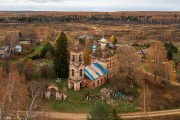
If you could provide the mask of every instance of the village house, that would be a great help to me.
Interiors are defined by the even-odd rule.
[[[4,45],[0,47],[0,56],[1,58],[5,58],[9,56],[9,49],[10,51],[9,46],[6,46]]]
[[[19,44],[22,45],[30,45],[31,43],[31,41],[29,40],[23,40],[19,41]]]
[[[147,56],[148,49],[142,49],[137,52],[137,53],[142,63],[143,62],[144,62]]]
[[[23,50],[22,49],[21,45],[17,45],[13,48],[12,48],[10,52],[10,47],[6,45],[4,45],[0,47],[0,58],[4,58],[8,57],[11,53],[11,51],[14,51],[15,53],[19,53]]]
[[[14,49],[14,52],[19,53],[22,51],[22,46],[20,45],[16,45]]]

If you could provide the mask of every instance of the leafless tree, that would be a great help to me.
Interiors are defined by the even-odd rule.
[[[45,91],[45,87],[44,85],[39,83],[35,81],[31,81],[33,82],[30,82],[28,86],[30,87],[28,88],[29,90],[30,101],[28,107],[27,105],[24,119],[27,120],[31,118],[37,117],[39,114],[38,112],[34,112],[34,110],[38,108],[40,105],[40,100],[39,98],[41,97],[41,93]]]
[[[33,112],[36,108],[37,109],[38,103],[40,99],[39,98],[43,89],[39,86],[41,85],[36,82],[32,82],[29,86],[29,88],[28,89],[25,83],[25,78],[23,74],[19,74],[19,72],[16,68],[11,66],[9,73],[5,72],[1,69],[0,74],[0,97],[3,99],[0,99],[0,117],[2,120],[6,118],[7,117],[12,117],[16,119],[28,119],[36,116],[38,115]],[[24,115],[21,114],[22,111],[25,111]]]
[[[121,47],[117,49],[117,53],[119,73],[122,73],[118,75],[121,75],[123,77],[129,75],[131,75],[133,71],[136,71],[139,67],[140,69],[140,61],[138,55],[137,55],[135,50],[132,46],[126,45],[125,45],[121,46]]]
[[[4,41],[5,43],[5,45],[9,46],[10,51],[9,53],[10,55],[12,50],[14,53],[14,50],[15,46],[19,44],[19,38],[18,33],[14,32],[6,36]]]
[[[140,106],[144,107],[145,111],[150,110],[151,94],[151,92],[147,84],[146,85],[145,76],[144,72],[145,73],[141,67],[141,64],[140,59],[137,54],[135,50],[132,46],[126,45],[122,45],[117,51],[118,63],[119,65],[118,70],[119,74],[117,74],[116,79],[115,77],[116,82],[115,84],[119,86],[118,81],[120,81],[127,78],[127,77],[133,79],[138,86],[139,86],[140,90],[140,99],[141,97],[139,104],[140,102]],[[122,84],[124,83],[120,83]],[[120,85],[122,86],[124,85]],[[144,93],[146,94],[143,94]],[[143,103],[145,104],[142,104]]]
[[[13,112],[15,111],[19,111],[19,109],[23,109],[23,107],[26,103],[27,99],[27,92],[25,84],[24,85],[25,80],[24,76],[19,74],[19,73],[14,67],[10,67],[9,73],[7,73],[3,71],[1,71],[1,75],[0,82],[1,82],[0,87],[0,96],[2,99],[0,100],[1,118],[3,119],[4,117],[11,116],[15,116],[15,113],[18,116],[17,112]]]
[[[149,49],[147,55],[147,60],[151,67],[151,69],[155,76],[155,80],[157,76],[158,75],[159,75],[162,69],[163,63],[168,61],[167,57],[167,53],[166,51],[163,43],[159,41],[155,41]]]

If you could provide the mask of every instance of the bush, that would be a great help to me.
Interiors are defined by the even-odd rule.
[[[25,50],[30,50],[31,46],[29,45],[24,44],[23,46],[22,44],[22,48]]]
[[[91,94],[89,89],[88,88],[84,90],[82,98],[85,99],[91,95],[89,94]]]
[[[32,60],[40,59],[40,56],[36,54],[37,55],[32,56]]]
[[[45,65],[40,68],[40,73],[42,78],[51,78],[55,77],[53,69],[48,65]]]
[[[19,54],[24,55],[26,55],[30,53],[30,51],[28,50],[24,50]]]
[[[40,58],[44,58],[46,54],[46,53],[50,52],[52,56],[54,53],[54,49],[52,45],[48,42],[46,42],[44,46],[42,51],[41,52],[40,56],[42,57]]]
[[[24,71],[26,79],[29,80],[33,79],[35,77],[34,73],[35,69],[34,66],[35,68],[34,63],[35,62],[31,59],[27,60],[27,61],[25,65],[25,71]]]
[[[121,120],[118,116],[116,110],[117,109],[112,109],[112,107],[101,101],[97,101],[94,105],[90,111],[89,115],[91,116],[88,116],[88,120]]]
[[[47,52],[45,55],[45,58],[50,59],[52,58],[52,56],[51,52]]]

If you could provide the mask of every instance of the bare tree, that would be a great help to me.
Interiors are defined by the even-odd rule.
[[[41,92],[42,94],[45,90],[45,85],[39,83],[35,81],[31,81],[33,82],[30,82],[28,86],[30,87],[28,87],[29,91],[29,94],[30,100],[29,104],[26,108],[25,116],[24,119],[27,120],[31,118],[37,117],[39,114],[38,112],[34,112],[34,110],[38,108],[40,106],[40,102]]]
[[[131,75],[133,71],[136,71],[139,67],[140,69],[140,61],[138,55],[137,55],[135,50],[132,46],[126,45],[124,45],[122,46],[119,48],[118,47],[117,52],[118,64],[119,72],[122,74],[118,74],[122,77],[129,75]]]
[[[7,117],[12,117],[16,119],[29,119],[29,118],[37,116],[37,114],[34,114],[33,110],[37,109],[38,103],[40,99],[39,98],[41,94],[40,93],[45,89],[36,82],[31,82],[28,89],[25,83],[25,78],[23,74],[19,74],[19,72],[16,68],[11,66],[9,72],[10,73],[4,72],[1,68],[0,73],[0,97],[3,99],[0,99],[0,117],[2,120],[6,118]],[[23,111],[25,111],[25,113],[22,117],[22,114],[19,114]]]
[[[19,44],[19,38],[18,33],[14,32],[6,36],[4,41],[7,46],[9,46],[10,51],[9,53],[10,55],[11,51],[15,52],[14,51],[15,46]]]
[[[118,83],[118,81],[120,81],[127,78],[127,77],[133,79],[138,86],[139,86],[140,90],[140,98],[141,98],[139,103],[144,109],[144,111],[148,111],[150,110],[151,96],[151,92],[149,88],[144,79],[145,75],[143,69],[141,68],[141,64],[140,59],[137,54],[135,50],[132,46],[126,45],[122,45],[117,51],[117,55],[119,62],[118,60],[119,65],[118,70],[119,68],[119,73],[116,77],[116,82],[115,84],[119,86],[117,87],[120,87]],[[124,86],[123,83],[121,83],[121,86]]]
[[[163,43],[159,41],[155,41],[149,49],[147,55],[147,60],[151,67],[151,69],[155,76],[155,80],[158,74],[159,76],[160,70],[161,72],[163,62],[167,62],[168,61],[167,56],[167,54]]]
[[[28,97],[27,96],[27,91],[26,87],[24,83],[25,83],[25,79],[23,75],[20,75],[18,71],[13,67],[11,67],[8,74],[3,71],[1,71],[0,86],[0,96],[2,99],[0,100],[1,118],[2,119],[4,119],[4,117],[11,116],[13,113],[13,116],[17,116],[17,118],[19,118],[19,114],[16,114],[19,112],[13,112],[16,111],[20,111],[18,110],[23,109],[23,107],[26,103]]]

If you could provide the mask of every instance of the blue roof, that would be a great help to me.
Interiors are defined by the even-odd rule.
[[[108,70],[104,68],[98,63],[93,63],[93,64],[86,66],[84,69],[85,74],[92,80],[94,80],[100,77],[101,76],[102,76],[108,73]]]

